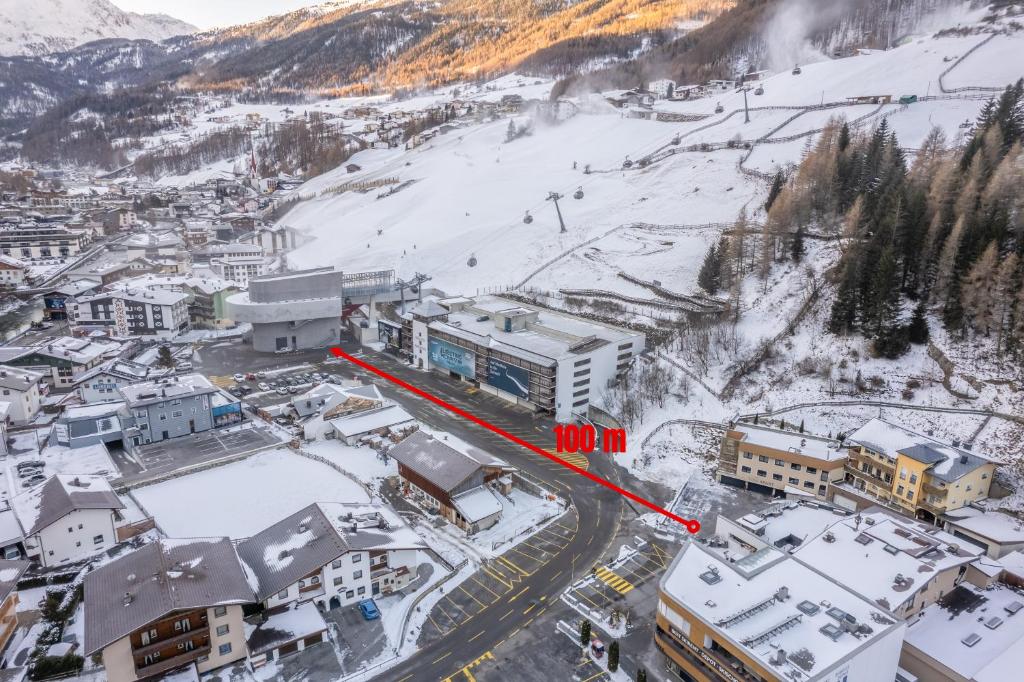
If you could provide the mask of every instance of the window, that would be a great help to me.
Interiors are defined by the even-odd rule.
[[[752,453],[746,452],[743,453],[743,458],[748,459],[752,459],[753,456]]]
[[[304,588],[305,586],[305,582],[304,580],[300,580],[298,583],[298,587],[300,590]]]
[[[287,598],[288,594],[288,590],[287,589],[278,593],[277,597],[280,599],[283,599]]]
[[[766,477],[767,475],[767,471],[763,470],[758,470],[757,473],[758,476],[762,477]]]
[[[223,636],[229,633],[229,624],[225,624],[217,626],[216,631],[216,636]]]
[[[320,579],[319,576],[313,576],[310,580],[311,585],[316,585],[320,583]]]
[[[227,614],[227,610],[226,606],[217,606],[214,610],[214,616],[219,618]]]
[[[799,471],[803,468],[802,467],[799,463],[791,463],[790,467],[791,467],[792,470]]]
[[[758,461],[763,463],[767,463],[769,460],[768,456],[763,455],[759,455],[758,457]]]
[[[588,375],[590,373],[590,369],[589,368],[585,368],[585,369],[578,371],[574,372],[574,377],[579,377]]]
[[[914,496],[914,491],[909,489],[906,496],[908,500],[913,500]]]
[[[357,593],[360,595],[364,595],[366,591],[366,588],[364,587],[360,587],[357,589]]]
[[[574,388],[582,387],[583,386],[587,386],[589,383],[589,379],[585,379],[583,380],[577,381],[573,383]]]
[[[821,495],[825,495],[826,491],[826,486],[824,485],[819,485],[818,488],[818,494]]]
[[[363,570],[358,570],[353,572],[353,580],[357,580],[361,578],[363,574]]]
[[[815,485],[813,481],[806,481],[802,484],[804,488],[813,489]]]
[[[780,459],[775,459],[774,462],[776,466],[784,466],[784,461]]]
[[[910,475],[910,479],[909,480],[910,484],[916,484],[918,478],[916,473]]]
[[[788,483],[794,485],[799,485],[800,481],[797,478],[793,477],[789,477],[788,479]]]
[[[338,586],[342,585],[343,581],[343,578],[339,576],[340,577],[335,577],[333,580],[333,584],[334,586]]]
[[[812,475],[817,473],[817,469],[814,467],[807,466],[806,469],[807,473]]]
[[[820,479],[823,483],[828,481],[828,476],[827,472],[822,471],[820,475]]]
[[[223,656],[231,653],[232,649],[232,645],[229,641],[229,643],[221,644],[219,647],[219,655]]]
[[[897,489],[897,494],[899,495],[903,495],[904,493],[904,489],[905,489],[903,485],[899,485]]]
[[[162,421],[166,421],[167,417],[166,414],[162,413],[159,416],[159,420]]]
[[[99,545],[104,543],[105,539],[103,534],[98,535],[94,536],[93,541],[94,545]]]
[[[336,569],[340,568],[342,564],[342,559],[338,559],[333,561],[331,565],[332,569]]]
[[[905,468],[901,468],[899,476],[901,480],[906,480],[907,478],[907,471]]]
[[[176,418],[180,418],[184,414],[180,410],[172,412],[172,417]]]
[[[349,599],[353,598],[355,594],[356,593],[352,590],[348,590],[346,593],[346,598]]]
[[[580,367],[584,365],[589,365],[591,361],[589,357],[585,359],[574,362],[574,367]]]
[[[362,559],[362,555],[357,553],[353,555],[351,560],[353,564],[358,563],[360,563]]]
[[[776,473],[772,475],[773,480],[779,481],[783,481],[783,476],[780,474]]]
[[[71,533],[73,532],[73,527],[68,527],[68,532]]]
[[[741,470],[743,473],[750,473],[751,471],[751,467],[747,466],[743,466],[742,465]]]

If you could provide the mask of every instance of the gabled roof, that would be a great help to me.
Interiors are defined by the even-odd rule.
[[[366,504],[314,503],[238,544],[237,551],[253,579],[253,587],[260,602],[277,593],[350,551],[374,549],[403,549],[424,547],[422,540],[390,509],[381,505]]]
[[[445,491],[450,492],[481,468],[481,462],[449,446],[423,431],[417,431],[392,448],[389,453],[394,459]]]
[[[32,562],[22,560],[20,561],[0,560],[0,603],[3,603],[11,593],[16,589],[18,581],[23,573],[24,573]]]
[[[253,602],[253,593],[229,538],[204,538],[200,539],[164,539],[153,542],[96,569],[86,576],[84,586],[85,622],[85,655],[90,655],[141,628],[175,611],[225,605],[237,605]]]
[[[12,505],[27,536],[31,536],[74,511],[90,509],[121,509],[125,506],[103,476],[58,474],[43,483],[13,498]]]

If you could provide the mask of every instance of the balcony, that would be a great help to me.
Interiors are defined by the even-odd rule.
[[[717,651],[700,648],[698,653],[689,649],[663,630],[658,626],[655,633],[657,643],[664,649],[669,649],[672,653],[681,658],[698,671],[707,671],[709,677],[713,679],[734,680],[741,682],[761,682],[759,677],[747,671],[738,659],[731,659],[722,655]]]
[[[154,676],[174,669],[187,664],[204,655],[208,655],[211,651],[211,646],[208,642],[206,644],[188,651],[183,651],[177,655],[161,659],[148,665],[136,666],[136,673],[140,678],[145,677]]]
[[[204,626],[180,633],[168,638],[157,640],[145,646],[132,649],[134,655],[143,657],[152,653],[174,646],[185,641],[199,637],[209,637],[209,627],[205,625]]]
[[[945,487],[939,487],[929,482],[925,482],[922,487],[923,492],[926,494],[944,498],[948,495],[949,489]]]

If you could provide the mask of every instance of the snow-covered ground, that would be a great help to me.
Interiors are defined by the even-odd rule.
[[[233,539],[244,539],[314,502],[368,502],[368,496],[356,482],[327,466],[282,448],[259,453],[241,461],[217,467],[160,483],[135,489],[131,493],[141,507],[155,518],[160,529],[169,537],[200,537],[227,536]]]

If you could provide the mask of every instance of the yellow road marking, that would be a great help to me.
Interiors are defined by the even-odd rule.
[[[450,656],[452,652],[448,652],[430,663],[435,664],[446,658]]]
[[[472,599],[482,607],[486,607],[487,606],[473,595],[467,591],[460,585],[456,587],[459,589]]]
[[[519,567],[514,563],[502,556],[498,556],[497,559],[519,573],[524,576],[529,576],[532,574]]]
[[[598,568],[595,572],[596,577],[601,581],[613,589],[621,594],[625,594],[634,589],[634,585],[616,573],[604,566]]]
[[[444,634],[446,633],[446,630],[442,629],[434,620],[430,614],[428,612],[427,616],[430,621],[438,631],[439,633]]]
[[[470,579],[491,594],[496,598],[500,597],[500,595],[489,588],[473,576],[470,576]]]
[[[538,605],[534,604],[533,604],[523,611],[523,615],[525,615],[529,614],[531,610],[532,610]]]
[[[526,586],[507,601],[511,602],[515,600],[529,589],[529,586]]]
[[[481,631],[481,632],[468,639],[467,641],[471,642],[478,638],[484,634],[485,634],[485,631]]]
[[[507,613],[499,617],[499,621],[501,621],[505,619],[505,618],[513,613],[514,609],[510,609]]]
[[[601,671],[582,681],[583,682],[590,682],[600,676],[604,674],[606,674],[602,671]]]
[[[503,574],[500,576],[492,571],[489,567],[483,566],[482,569],[489,575],[493,578],[507,587],[511,590],[514,584],[505,580]]]

